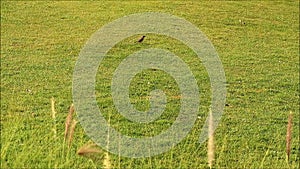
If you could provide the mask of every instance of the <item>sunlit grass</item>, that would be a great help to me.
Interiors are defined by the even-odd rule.
[[[72,74],[79,52],[91,35],[102,26],[120,17],[139,12],[152,11],[169,13],[183,18],[191,22],[207,35],[215,47],[223,64],[227,81],[227,105],[221,122],[214,135],[215,153],[214,168],[299,168],[299,97],[299,2],[217,2],[199,2],[189,1],[163,2],[131,1],[87,2],[1,1],[1,168],[102,168],[105,151],[89,158],[78,155],[77,151],[90,141],[78,122],[74,131],[70,149],[64,141],[65,122],[72,100]],[[122,133],[137,137],[154,135],[168,128],[176,117],[180,99],[178,88],[172,78],[161,71],[146,70],[136,76],[130,88],[131,100],[137,109],[145,110],[149,105],[148,92],[157,87],[165,89],[168,96],[169,109],[161,118],[148,126],[133,124],[115,112],[110,94],[110,89],[112,73],[125,56],[139,50],[152,47],[167,49],[179,56],[188,64],[193,72],[199,86],[201,103],[197,121],[191,133],[179,144],[174,146],[169,152],[149,158],[133,159],[109,154],[110,164],[116,168],[207,168],[207,143],[201,145],[197,142],[203,123],[209,112],[210,98],[210,87],[209,78],[202,64],[187,46],[171,38],[149,34],[143,43],[134,43],[141,35],[133,36],[123,40],[113,48],[98,69],[96,91],[97,101],[106,118],[111,115],[111,125]],[[290,161],[286,163],[286,128],[289,111],[294,113]],[[55,98],[55,120],[51,117],[51,97]],[[136,132],[132,132],[132,127],[137,128]]]

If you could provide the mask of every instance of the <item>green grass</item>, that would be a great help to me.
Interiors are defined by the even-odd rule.
[[[216,48],[225,70],[227,82],[227,106],[215,134],[215,168],[299,168],[299,27],[299,2],[263,2],[191,2],[187,1],[165,2],[130,1],[124,2],[111,1],[107,2],[31,2],[1,1],[1,168],[102,168],[102,158],[87,158],[77,155],[76,151],[89,141],[81,126],[77,124],[72,146],[69,150],[64,143],[64,123],[69,107],[72,102],[72,74],[79,52],[91,35],[102,26],[120,17],[139,12],[153,11],[169,13],[183,18],[191,22],[206,34]],[[195,76],[200,87],[201,101],[198,120],[191,133],[179,144],[166,153],[149,158],[133,159],[110,154],[112,165],[116,168],[207,168],[206,144],[196,143],[210,104],[210,85],[207,73],[199,60],[195,59],[195,55],[188,47],[173,39],[167,37],[149,34],[142,44],[132,44],[139,36],[133,36],[116,45],[111,51],[98,70],[96,91],[98,104],[105,116],[111,115],[111,125],[123,133],[135,137],[154,135],[168,128],[176,117],[176,112],[180,106],[179,91],[173,79],[160,71],[146,70],[136,76],[130,87],[131,100],[137,109],[144,110],[150,105],[146,97],[153,88],[160,88],[166,91],[168,98],[167,110],[160,119],[146,126],[132,123],[116,113],[109,91],[112,74],[117,65],[129,54],[142,49],[153,47],[163,48],[173,52],[184,60],[189,65]],[[294,114],[293,125],[293,138],[290,163],[286,162],[285,147],[285,138],[288,114],[291,110]],[[51,118],[51,97],[56,99],[57,119]],[[56,125],[57,135],[55,138],[53,130]],[[241,25],[240,20],[246,23]],[[132,131],[133,126],[136,130]]]

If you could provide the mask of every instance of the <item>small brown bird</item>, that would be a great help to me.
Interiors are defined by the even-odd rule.
[[[245,25],[246,24],[243,20],[239,20],[239,21],[241,25]]]
[[[144,42],[143,41],[146,36],[143,35],[137,42],[142,43],[140,42]]]

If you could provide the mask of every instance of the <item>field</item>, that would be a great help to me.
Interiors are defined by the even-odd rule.
[[[65,123],[70,106],[73,102],[72,93],[72,81],[74,68],[80,52],[91,35],[104,25],[126,15],[148,11],[167,13],[183,18],[198,27],[212,42],[222,62],[226,76],[227,98],[223,116],[214,134],[215,156],[212,168],[299,168],[300,158],[299,123],[299,1],[272,2],[268,1],[221,2],[217,1],[208,2],[184,1],[167,2],[153,1],[109,1],[105,2],[91,1],[76,2],[66,1],[1,1],[1,168],[101,168],[108,165],[112,168],[207,168],[207,142],[202,144],[198,143],[201,128],[209,111],[211,95],[209,77],[201,62],[188,47],[176,40],[162,35],[148,34],[142,43],[135,43],[141,35],[134,35],[115,45],[99,67],[96,79],[96,93],[98,106],[114,128],[124,134],[134,137],[153,136],[167,129],[177,116],[180,105],[180,93],[175,81],[163,72],[155,70],[145,70],[134,77],[130,87],[130,99],[137,110],[146,111],[149,107],[149,92],[156,88],[164,89],[168,103],[165,111],[160,118],[153,123],[141,125],[131,122],[120,115],[114,106],[110,91],[112,75],[119,63],[128,55],[139,50],[154,47],[172,51],[189,65],[197,81],[199,88],[201,104],[195,126],[186,138],[166,153],[146,158],[129,158],[109,153],[98,147],[96,152],[88,154],[76,153],[80,148],[92,142],[83,129],[78,118],[74,115],[73,119],[78,121],[73,133],[71,145],[64,141]],[[289,113],[293,114],[291,152],[288,160],[286,153],[286,136]],[[57,112],[54,118],[52,107]]]

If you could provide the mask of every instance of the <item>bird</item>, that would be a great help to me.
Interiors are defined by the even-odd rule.
[[[239,21],[241,25],[245,25],[247,23],[242,20],[239,20]]]
[[[143,41],[146,36],[143,35],[137,42],[142,43],[140,42],[144,42]]]

